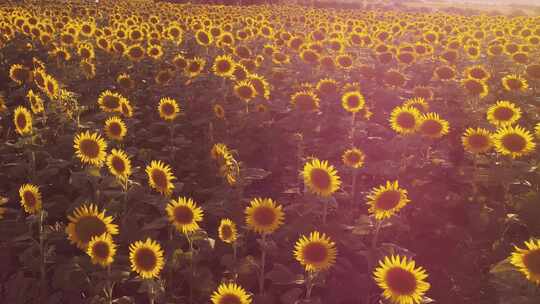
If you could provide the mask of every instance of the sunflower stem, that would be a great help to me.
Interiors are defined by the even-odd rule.
[[[171,155],[171,162],[174,163],[175,155],[174,135],[174,127],[172,123],[169,126],[170,135]]]
[[[236,275],[236,270],[237,252],[237,245],[236,241],[234,241],[232,242],[233,256],[233,274],[236,280],[237,273]]]
[[[477,158],[477,154],[474,154],[473,157],[473,174],[472,172],[473,178],[472,182],[473,190],[473,202],[476,202],[478,191],[477,179],[478,165]]]
[[[260,272],[259,277],[259,292],[262,296],[264,293],[265,273],[266,252],[266,233],[262,233],[262,244],[261,249],[262,253],[261,258]]]
[[[310,271],[307,271],[306,276],[306,300],[310,300],[312,292],[312,290],[314,286],[313,281],[314,277],[314,273]]]
[[[373,239],[372,240],[371,248],[374,250],[376,248],[378,241],[378,239],[383,220],[381,220],[377,222]]]
[[[189,303],[192,304],[193,302],[193,290],[194,276],[195,278],[194,271],[194,256],[193,241],[189,236],[187,232],[186,231],[185,235],[189,245],[190,259],[190,274],[191,278],[189,288]]]
[[[107,267],[107,292],[106,290],[107,302],[108,304],[112,304],[113,302],[113,284],[111,280],[111,266],[110,263]]]
[[[148,282],[149,288],[148,292],[149,302],[150,304],[154,304],[155,303],[155,299],[154,284],[153,279],[149,279]]]
[[[351,200],[353,205],[356,200],[356,187],[358,172],[358,170],[354,169],[353,170],[353,174],[351,186]]]
[[[44,229],[43,225],[45,212],[42,210],[40,211],[39,224],[39,234],[40,253],[41,257],[40,266],[41,290],[41,296],[43,301],[46,301],[47,297],[46,274],[46,258],[44,238],[45,237],[44,233]]]

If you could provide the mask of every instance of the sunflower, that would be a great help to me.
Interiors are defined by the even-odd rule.
[[[100,168],[102,164],[106,157],[106,151],[107,145],[104,139],[97,133],[91,133],[87,130],[86,132],[77,134],[74,140],[74,147],[76,151],[76,154],[83,164],[93,165]]]
[[[482,153],[487,152],[493,147],[492,134],[488,130],[481,128],[472,129],[474,128],[468,128],[464,133],[461,139],[463,145],[465,150],[471,153]]]
[[[346,111],[353,113],[355,113],[361,110],[365,105],[365,99],[363,95],[358,91],[351,91],[344,93],[341,98],[342,106]]]
[[[319,61],[320,57],[318,53],[314,51],[309,49],[304,49],[300,54],[300,58],[306,63],[310,65],[317,65]]]
[[[214,292],[211,297],[212,304],[250,304],[252,301],[251,296],[240,286],[234,283],[221,283],[218,287],[217,291]]]
[[[197,77],[198,75],[202,73],[206,64],[206,63],[205,59],[198,57],[197,57],[190,60],[188,60],[187,65],[185,69],[185,73],[186,72],[188,77],[193,78]]]
[[[213,41],[213,37],[210,33],[205,30],[201,30],[203,29],[196,31],[195,36],[195,38],[198,44],[202,46],[208,47]]]
[[[426,101],[432,101],[434,96],[434,92],[433,92],[432,88],[424,86],[415,86],[413,89],[413,95],[417,97],[422,98]]]
[[[482,81],[476,79],[470,78],[466,78],[461,81],[462,85],[468,94],[472,96],[477,96],[480,98],[484,98],[489,93],[489,89],[486,83]]]
[[[125,117],[129,117],[128,118],[133,116],[133,108],[131,105],[130,101],[126,98],[122,98],[120,101],[120,111]]]
[[[105,112],[117,112],[121,110],[120,108],[121,102],[121,101],[126,98],[124,97],[118,93],[110,91],[111,90],[107,90],[103,92],[102,92],[98,98],[97,102],[101,110]]]
[[[164,262],[163,251],[159,243],[147,237],[146,241],[137,241],[129,246],[130,253],[129,256],[132,271],[136,272],[144,279],[151,279],[159,276],[159,274],[164,266]]]
[[[441,119],[437,113],[427,113],[422,115],[419,124],[418,131],[423,135],[432,138],[439,138],[449,133],[449,124],[447,120]]]
[[[412,107],[399,106],[395,108],[391,113],[390,118],[391,128],[395,131],[401,134],[406,135],[411,134],[416,132],[419,126],[421,119],[421,113],[416,108]]]
[[[220,119],[224,119],[225,117],[225,111],[222,105],[218,104],[214,104],[213,107],[213,111],[216,118]]]
[[[47,74],[43,67],[38,67],[34,69],[32,73],[34,82],[38,88],[42,89],[40,90],[45,90],[45,82]]]
[[[132,45],[127,48],[124,55],[128,57],[131,61],[135,61],[136,62],[141,61],[144,57],[146,52],[142,46],[138,44],[134,44],[136,45]]]
[[[345,151],[344,152],[342,156],[342,160],[345,165],[351,168],[357,169],[361,168],[364,164],[365,159],[365,155],[363,151],[357,148],[352,148]]]
[[[233,76],[234,67],[235,63],[233,59],[228,55],[222,55],[215,57],[214,62],[212,68],[213,73],[218,76],[223,77],[229,77],[229,78]]]
[[[502,78],[502,84],[505,90],[510,91],[516,92],[519,91],[523,92],[527,91],[528,87],[528,85],[527,80],[522,77],[522,76],[514,74],[511,74],[506,76]]]
[[[158,111],[161,118],[168,121],[172,121],[179,115],[180,111],[180,109],[177,101],[174,99],[167,97],[163,97],[162,99],[161,97],[158,107]]]
[[[257,74],[249,74],[248,79],[251,83],[255,89],[257,93],[257,95],[263,96],[266,100],[269,100],[270,96],[270,85],[266,79],[264,77]]]
[[[171,166],[167,165],[160,161],[156,161],[154,160],[146,167],[145,171],[147,174],[150,187],[154,189],[158,192],[167,196],[169,196],[172,192],[175,187],[171,180],[177,179],[171,172]]]
[[[248,229],[252,230],[257,233],[264,234],[268,234],[272,233],[282,225],[284,220],[284,213],[281,205],[277,205],[276,202],[269,198],[255,198],[250,201],[250,206],[245,208],[246,222]]]
[[[222,219],[218,228],[218,235],[221,240],[226,243],[233,243],[237,240],[238,234],[237,230],[236,225],[234,222],[229,219]]]
[[[465,73],[466,77],[474,79],[481,81],[487,81],[491,76],[489,72],[482,66],[480,65],[475,65],[477,66],[472,66],[465,69]]]
[[[110,265],[114,261],[114,257],[116,253],[116,247],[117,247],[112,238],[107,232],[99,236],[93,236],[88,244],[86,252],[91,259],[91,263],[101,265],[102,267],[106,267]]]
[[[111,153],[107,157],[106,163],[109,170],[113,175],[123,181],[127,180],[131,174],[131,163],[127,154],[122,150],[116,149],[112,149]]]
[[[436,76],[439,80],[446,81],[454,79],[456,75],[456,72],[454,68],[450,66],[439,66],[441,67],[437,67],[434,72]]]
[[[237,97],[241,99],[247,103],[248,102],[257,96],[257,92],[250,80],[245,80],[237,82],[234,86],[234,92]]]
[[[319,109],[320,100],[313,90],[303,90],[298,92],[297,92],[291,96],[291,104],[296,108],[304,112],[313,112]]]
[[[333,166],[329,165],[327,161],[322,161],[315,158],[308,162],[304,166],[302,174],[303,176],[305,186],[306,185],[310,192],[320,196],[326,197],[330,196],[340,188],[341,183],[340,178],[337,174],[337,172]]]
[[[18,106],[15,110],[14,112],[13,121],[15,125],[16,131],[18,134],[22,135],[26,135],[31,133],[32,131],[32,116],[29,110],[26,108],[22,106]]]
[[[489,122],[497,127],[509,126],[517,122],[521,116],[521,109],[513,103],[506,101],[498,101],[497,103],[489,108],[487,112],[487,119]]]
[[[57,80],[53,77],[49,75],[46,75],[44,85],[45,83],[45,92],[49,98],[50,99],[54,99],[60,95],[60,88]]]
[[[104,131],[108,138],[112,140],[122,141],[125,136],[126,136],[127,132],[127,128],[125,124],[120,117],[116,116],[115,116],[108,118],[105,122]]]
[[[180,197],[176,200],[171,200],[166,207],[166,211],[168,215],[170,222],[176,227],[178,231],[185,234],[194,232],[199,229],[198,222],[202,221],[203,217],[203,210],[190,198]]]
[[[493,136],[494,144],[496,151],[504,155],[509,155],[513,158],[517,158],[528,154],[535,150],[536,144],[533,140],[533,135],[529,131],[525,129],[520,126],[508,126],[499,128]]]
[[[510,261],[519,271],[525,275],[528,280],[535,283],[540,285],[540,239],[532,239],[525,242],[527,249],[523,249],[515,246],[515,250],[510,257]]]
[[[393,303],[400,304],[421,304],[423,295],[430,289],[430,284],[425,281],[427,275],[423,267],[415,267],[415,261],[406,257],[395,256],[393,255],[389,257],[387,255],[383,260],[379,261],[379,265],[374,272],[374,279],[379,287],[383,290],[383,297],[389,300]]]
[[[405,101],[402,105],[404,107],[412,107],[422,112],[427,112],[429,109],[429,103],[422,97],[413,97],[415,98],[410,98]]]
[[[328,269],[335,264],[337,254],[337,250],[335,247],[335,243],[330,240],[331,239],[324,234],[316,231],[310,233],[308,238],[304,235],[296,242],[294,252],[295,259],[302,264],[307,269],[305,270],[314,272]]]
[[[25,67],[20,64],[13,64],[12,66],[11,64],[9,71],[9,75],[10,79],[20,85],[30,80],[32,74],[29,69]]]
[[[82,60],[79,65],[79,66],[82,71],[84,75],[87,80],[92,79],[96,76],[96,67],[94,63],[88,60]]]
[[[21,205],[27,213],[31,214],[35,214],[42,210],[42,197],[38,187],[34,185],[30,184],[24,184],[19,188],[19,193],[21,201]]]
[[[370,213],[374,214],[376,219],[380,220],[391,217],[411,201],[407,198],[407,190],[399,188],[398,181],[391,182],[387,181],[385,185],[373,188],[367,197]]]
[[[163,54],[163,50],[161,46],[159,45],[150,45],[147,49],[147,56],[155,60],[159,60],[161,58]]]
[[[388,70],[384,75],[384,81],[388,86],[395,87],[401,87],[406,83],[407,79],[400,71],[394,70]]]
[[[66,232],[71,243],[76,245],[81,249],[86,249],[93,237],[100,236],[105,233],[112,235],[118,234],[118,226],[112,223],[114,219],[110,216],[106,216],[104,211],[99,212],[98,207],[93,204],[86,204],[75,209],[72,215],[68,215],[68,219],[70,222],[66,228]]]
[[[316,88],[318,92],[320,95],[329,96],[336,94],[338,91],[338,85],[336,80],[329,78],[323,78],[325,79],[320,79],[317,83]]]

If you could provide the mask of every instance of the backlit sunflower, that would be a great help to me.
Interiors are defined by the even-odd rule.
[[[120,111],[121,100],[126,98],[124,97],[118,93],[110,91],[111,90],[106,90],[99,95],[97,102],[101,110],[105,112],[115,112]]]
[[[342,107],[347,111],[353,113],[355,113],[361,110],[365,105],[365,99],[363,95],[358,91],[350,91],[343,94],[341,99],[342,103]]]
[[[115,140],[122,141],[125,136],[126,136],[127,132],[127,128],[125,124],[120,117],[116,116],[115,116],[108,118],[105,122],[104,131],[108,138],[112,140]]]
[[[428,137],[433,138],[439,138],[449,133],[449,124],[447,120],[441,119],[437,113],[430,113],[422,114],[418,129],[421,134]]]
[[[505,90],[509,91],[516,92],[520,91],[523,92],[527,91],[528,87],[528,84],[526,79],[519,75],[513,74],[506,76],[502,78],[502,84]]]
[[[482,81],[476,79],[470,78],[466,78],[461,81],[462,86],[466,90],[467,94],[472,96],[475,97],[483,98],[488,95],[489,91],[489,89],[486,83]]]
[[[106,163],[109,170],[113,175],[124,182],[128,179],[131,174],[131,162],[127,154],[122,150],[116,149],[112,149],[111,153],[107,157]]]
[[[226,243],[233,243],[237,240],[238,234],[237,230],[236,225],[234,222],[229,219],[222,219],[218,228],[218,235],[221,240]]]
[[[481,128],[472,129],[474,128],[468,128],[464,133],[461,138],[462,144],[465,150],[471,153],[484,153],[489,151],[493,147],[492,134],[488,130]]]
[[[154,160],[147,166],[145,171],[148,176],[148,180],[150,187],[154,189],[158,192],[167,196],[169,196],[172,192],[175,187],[172,181],[177,178],[172,174],[170,166],[163,163],[163,162]]]
[[[233,75],[234,67],[235,63],[233,59],[228,55],[221,55],[216,57],[215,56],[214,62],[212,68],[213,73],[218,76],[223,77],[232,77]]]
[[[335,264],[337,254],[337,250],[335,247],[335,243],[331,241],[329,237],[324,234],[316,231],[310,233],[308,238],[304,235],[296,242],[294,252],[293,252],[295,259],[305,267],[307,271],[313,271],[313,272],[326,270]]]
[[[281,205],[277,205],[276,202],[269,198],[255,198],[250,201],[250,206],[245,208],[246,222],[248,229],[261,234],[268,234],[272,233],[282,225],[284,220],[284,213]]]
[[[41,194],[38,187],[34,185],[30,184],[23,184],[19,189],[19,193],[21,201],[21,205],[27,213],[31,214],[35,214],[42,210],[42,199]]]
[[[167,121],[172,121],[178,116],[180,112],[180,108],[177,101],[174,99],[168,97],[164,97],[160,99],[160,101],[158,107],[159,116],[163,119]]]
[[[403,135],[406,135],[414,133],[418,130],[419,124],[421,120],[421,113],[416,108],[412,107],[398,106],[391,111],[390,120],[391,128],[395,131]]]
[[[129,246],[130,253],[129,256],[132,271],[136,272],[144,279],[150,279],[158,277],[164,266],[164,262],[163,251],[159,243],[147,237],[146,241],[137,241]]]
[[[212,304],[250,304],[252,301],[251,296],[240,286],[234,283],[221,283],[216,291],[215,290],[211,297]]]
[[[257,96],[257,92],[250,80],[242,80],[244,81],[237,82],[234,86],[234,92],[237,97],[246,102],[250,101]]]
[[[86,204],[75,209],[72,215],[68,215],[69,224],[66,228],[66,232],[71,243],[76,245],[81,249],[86,249],[93,237],[102,235],[105,233],[112,235],[118,234],[118,226],[112,223],[113,221],[112,216],[106,216],[104,211],[99,212],[98,207],[93,204]]]
[[[15,110],[14,113],[13,120],[16,130],[17,133],[21,135],[26,135],[31,133],[32,131],[32,116],[29,110],[22,106],[18,106]]]
[[[88,244],[88,247],[86,251],[87,255],[91,258],[91,263],[101,265],[102,267],[106,267],[110,265],[114,260],[116,253],[116,247],[117,247],[112,238],[107,232],[99,236],[93,236]]]
[[[172,199],[167,205],[166,210],[170,222],[176,227],[178,231],[185,234],[194,232],[199,229],[198,222],[202,221],[203,217],[203,210],[190,198],[180,197],[176,200]]]
[[[527,248],[523,249],[516,246],[514,247],[515,249],[510,258],[510,262],[522,273],[525,275],[528,280],[539,285],[540,285],[540,239],[532,239],[525,242]]]
[[[310,192],[320,196],[326,197],[330,196],[340,188],[341,183],[340,178],[337,174],[337,172],[333,166],[329,165],[327,161],[322,161],[315,158],[308,162],[304,166],[302,174],[303,176],[305,186],[306,185]]]
[[[374,279],[377,284],[383,291],[383,297],[396,304],[418,304],[422,303],[422,298],[426,292],[430,289],[430,284],[425,281],[427,277],[425,270],[421,267],[416,267],[415,261],[406,257],[396,256],[393,255],[389,257],[387,255],[383,260],[379,261],[379,265],[374,272]]]
[[[320,100],[313,90],[303,90],[293,94],[291,97],[291,104],[297,109],[304,112],[313,112],[318,110],[320,105]]]
[[[521,109],[515,104],[508,101],[498,101],[496,104],[488,108],[487,115],[487,120],[496,127],[500,127],[509,126],[517,122],[521,116]]]
[[[407,196],[407,190],[399,188],[398,181],[390,182],[392,181],[387,181],[385,185],[373,188],[367,197],[369,208],[369,212],[375,215],[376,220],[382,220],[391,217],[408,204],[410,201]]]
[[[9,70],[9,75],[10,79],[20,85],[30,80],[32,74],[29,69],[25,67],[20,64],[12,64]]]
[[[496,151],[504,155],[509,155],[513,158],[517,158],[528,154],[535,150],[536,144],[533,139],[533,135],[527,130],[520,126],[508,126],[499,128],[493,136],[494,144]]]
[[[104,139],[97,133],[91,133],[88,131],[81,133],[79,133],[75,136],[74,143],[75,152],[77,156],[83,164],[94,165],[92,166],[101,167],[106,157],[106,151],[107,145]]]
[[[364,164],[365,159],[365,155],[363,151],[357,148],[352,148],[345,151],[344,152],[342,156],[342,160],[345,165],[351,168],[357,169],[362,167]]]

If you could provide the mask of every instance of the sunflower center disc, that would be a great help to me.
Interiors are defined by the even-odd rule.
[[[232,237],[232,230],[230,226],[223,226],[221,230],[222,236],[226,241]]]
[[[125,170],[125,165],[123,160],[119,157],[116,156],[112,158],[112,166],[116,172],[117,171],[119,173],[123,173]]]
[[[442,127],[440,123],[436,121],[432,120],[428,120],[423,122],[421,128],[422,132],[428,135],[435,135],[439,134],[442,130]]]
[[[399,126],[405,129],[410,129],[414,128],[416,124],[416,120],[413,114],[407,113],[401,113],[397,118],[397,120],[396,121]]]
[[[399,191],[394,190],[390,190],[382,193],[378,198],[376,202],[376,207],[385,210],[390,210],[396,207],[401,199],[401,195]]]
[[[193,221],[194,215],[192,211],[189,207],[185,206],[179,206],[174,209],[174,213],[175,221],[181,224],[189,224]]]
[[[158,188],[163,189],[165,189],[167,186],[167,179],[166,175],[163,171],[155,169],[154,168],[151,175],[152,179]]]
[[[231,294],[226,294],[222,296],[221,296],[218,303],[221,304],[241,304],[241,301],[237,295]]]
[[[32,208],[36,205],[37,201],[34,195],[34,194],[29,191],[25,191],[23,195],[24,201],[26,206],[30,208]]]
[[[487,146],[489,142],[487,137],[482,135],[473,135],[468,138],[468,142],[470,146],[476,149],[481,149]]]
[[[98,242],[93,246],[92,251],[93,255],[100,259],[105,259],[109,257],[109,245],[106,243],[102,241],[100,242]]]
[[[324,170],[319,168],[316,168],[312,170],[311,175],[311,180],[314,186],[318,189],[328,189],[331,185],[331,179],[328,173]]]
[[[88,216],[80,219],[78,221],[75,225],[75,232],[78,239],[83,243],[88,243],[92,237],[101,235],[106,232],[106,227],[102,220],[94,216]]]
[[[308,263],[315,264],[319,263],[324,262],[327,257],[328,254],[327,249],[323,244],[317,243],[311,243],[306,246],[303,251],[304,258]]]
[[[275,220],[275,213],[272,208],[266,207],[259,207],[255,209],[253,216],[254,221],[257,225],[266,226],[264,227],[269,226],[273,224]]]
[[[498,120],[502,121],[506,121],[510,120],[513,116],[513,113],[512,109],[505,107],[498,107],[494,112],[494,117]]]
[[[25,129],[27,122],[26,118],[24,114],[19,114],[17,117],[17,126],[21,129]]]
[[[386,276],[386,280],[388,285],[390,289],[397,293],[401,295],[412,295],[416,288],[416,279],[414,275],[410,272],[406,270],[401,268],[396,267],[389,270]]]
[[[114,109],[118,108],[119,104],[119,98],[115,96],[105,96],[103,100],[104,105],[108,108],[110,109]]]
[[[532,274],[536,275],[540,275],[540,249],[537,249],[530,252],[524,256],[523,261],[526,267]]]
[[[156,266],[157,262],[157,258],[155,254],[151,249],[145,248],[141,248],[136,251],[135,258],[135,264],[136,266],[144,271],[152,271]]]
[[[502,139],[502,143],[505,148],[512,152],[518,152],[523,151],[526,146],[527,142],[523,137],[517,134],[508,134]]]
[[[80,144],[80,149],[83,155],[89,158],[94,159],[99,155],[99,147],[98,143],[93,140],[91,140],[85,139],[87,140],[83,140]]]

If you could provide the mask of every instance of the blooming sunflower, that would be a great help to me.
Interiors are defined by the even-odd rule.
[[[106,267],[114,262],[114,257],[116,253],[116,245],[113,240],[110,234],[105,233],[99,236],[93,236],[88,244],[86,252],[91,259],[91,263],[101,265],[102,267]]]
[[[352,148],[345,151],[344,152],[342,156],[342,160],[345,165],[351,168],[357,169],[362,167],[364,165],[365,155],[363,151],[357,148]]]
[[[338,85],[336,80],[329,78],[323,78],[325,79],[320,79],[317,83],[316,88],[319,94],[327,96],[330,96],[337,93],[338,91]]]
[[[125,90],[131,90],[135,88],[135,82],[132,80],[130,75],[126,73],[121,73],[116,79],[116,83]]]
[[[383,290],[383,297],[397,304],[421,304],[423,295],[430,289],[430,284],[424,280],[428,277],[425,271],[422,267],[416,267],[414,260],[403,257],[393,255],[385,258],[379,262],[379,266],[374,270],[374,279],[379,287]]]
[[[415,98],[410,98],[405,101],[402,105],[404,107],[412,107],[417,109],[422,112],[427,112],[429,109],[429,103],[422,97],[413,97]]]
[[[417,131],[419,124],[421,120],[421,113],[416,108],[409,106],[410,107],[402,106],[398,106],[391,112],[390,119],[391,128],[395,131],[401,134],[406,135],[411,134]]]
[[[343,94],[341,99],[342,103],[342,107],[347,111],[353,113],[355,113],[361,110],[365,105],[365,99],[363,95],[358,91],[350,91]]]
[[[66,228],[66,232],[71,243],[82,249],[86,249],[89,243],[92,239],[92,237],[99,236],[105,233],[112,235],[118,234],[118,226],[112,223],[113,221],[112,216],[106,216],[104,211],[99,212],[98,207],[93,204],[86,204],[75,209],[72,215],[68,215],[68,219],[70,222]]]
[[[223,77],[232,77],[233,75],[234,67],[235,63],[233,59],[228,55],[221,55],[216,57],[215,56],[214,62],[212,68],[213,73],[218,76]]]
[[[515,250],[510,257],[510,261],[519,271],[525,275],[528,280],[535,283],[540,285],[540,239],[532,239],[525,242],[527,249],[523,249],[515,246]]]
[[[210,33],[205,30],[201,30],[203,29],[196,31],[195,36],[196,40],[199,45],[207,47],[208,46],[213,43],[213,37]]]
[[[263,96],[267,101],[270,97],[270,85],[266,79],[264,77],[257,74],[250,74],[248,78],[251,83],[255,89],[258,95]]]
[[[29,110],[22,106],[18,106],[15,110],[14,112],[13,121],[15,125],[16,131],[18,134],[22,135],[26,135],[31,133],[32,131],[32,118],[31,114]]]
[[[134,44],[136,45],[132,45],[127,48],[124,55],[128,57],[131,61],[137,62],[142,60],[144,57],[146,52],[142,46],[138,44]]]
[[[159,60],[162,56],[163,54],[163,50],[161,46],[159,45],[152,45],[148,47],[147,51],[147,55],[151,58],[155,60]]]
[[[120,108],[121,106],[121,101],[126,98],[124,97],[118,93],[110,91],[111,90],[107,90],[103,92],[102,92],[98,98],[97,102],[101,110],[105,112],[117,112],[121,110]]]
[[[234,283],[223,283],[218,286],[218,290],[214,292],[211,297],[212,304],[250,304],[252,301],[251,296],[240,286]]]
[[[462,144],[465,150],[471,153],[483,153],[488,151],[492,148],[493,144],[492,139],[492,134],[488,130],[481,128],[472,129],[474,128],[468,128],[464,133],[461,138]]]
[[[488,95],[489,91],[489,89],[486,83],[482,81],[476,79],[470,78],[466,78],[461,81],[462,85],[468,94],[472,96],[478,96],[479,98],[483,98]]]
[[[517,122],[521,116],[521,109],[515,104],[508,101],[498,101],[496,104],[490,107],[487,112],[487,119],[489,122],[497,127],[509,126]]]
[[[376,219],[380,220],[391,217],[409,203],[410,201],[407,197],[407,190],[399,188],[398,181],[391,182],[387,181],[385,185],[373,188],[367,197],[370,213],[374,214]]]
[[[180,108],[177,101],[174,99],[167,97],[163,97],[162,99],[161,97],[158,107],[158,111],[161,118],[168,121],[172,121],[178,116],[180,112]]]
[[[19,189],[19,193],[21,201],[21,206],[24,207],[25,211],[30,214],[35,214],[39,212],[42,208],[42,199],[41,194],[38,187],[34,185],[30,184],[23,184]]]
[[[50,99],[54,99],[60,95],[60,88],[57,80],[53,77],[49,75],[46,75],[44,85],[45,92],[49,98]]]
[[[146,172],[148,176],[149,185],[158,192],[167,196],[169,196],[172,192],[175,187],[171,180],[177,179],[171,172],[171,166],[167,165],[160,161],[152,161],[151,164],[146,167]]]
[[[269,198],[255,198],[250,201],[250,206],[246,207],[245,211],[246,219],[246,223],[249,229],[261,234],[268,234],[272,233],[282,225],[284,220],[284,213],[281,205],[277,205],[276,202]]]
[[[198,222],[202,221],[203,217],[203,210],[190,198],[180,197],[176,200],[172,199],[168,204],[166,208],[166,211],[171,222],[177,229],[180,232],[185,234],[193,232],[199,229]]]
[[[480,65],[474,65],[476,66],[472,66],[465,69],[465,74],[467,77],[475,79],[481,81],[486,81],[491,77],[490,73],[482,66]]]
[[[315,158],[308,162],[304,166],[302,174],[304,179],[304,182],[311,193],[325,197],[331,196],[335,192],[340,188],[341,183],[340,178],[337,174],[337,172],[333,166],[329,165],[327,161],[322,161]]]
[[[112,149],[111,153],[107,157],[106,163],[109,170],[114,176],[123,181],[127,180],[131,174],[131,162],[127,154],[122,150],[116,149]]]
[[[187,77],[194,78],[201,74],[205,67],[206,63],[205,59],[198,57],[188,60],[187,65],[185,69],[185,73],[187,73]]]
[[[250,80],[244,80],[237,82],[234,86],[234,92],[236,96],[246,102],[248,102],[257,96],[257,92]]]
[[[320,105],[320,100],[318,96],[311,90],[304,90],[297,92],[291,96],[291,104],[296,108],[304,112],[313,112],[318,110]]]
[[[439,138],[449,133],[449,124],[447,120],[441,119],[437,113],[427,113],[422,115],[421,120],[420,120],[418,129],[421,134],[428,137],[433,138]]]
[[[159,243],[147,237],[146,241],[137,241],[129,246],[130,253],[129,256],[132,271],[136,272],[144,279],[150,279],[158,277],[164,265],[163,251]]]
[[[527,130],[520,126],[508,126],[499,128],[493,136],[494,144],[496,151],[504,155],[509,155],[513,158],[517,158],[528,154],[535,150],[536,144],[533,140],[533,135]]]
[[[100,168],[106,157],[106,151],[107,145],[104,139],[97,133],[91,133],[87,130],[86,132],[77,134],[74,140],[74,146],[76,155],[80,159],[83,164],[87,164],[95,166]]]
[[[115,116],[108,118],[105,122],[104,131],[108,138],[112,140],[122,141],[125,136],[126,136],[127,132],[127,128],[125,124],[120,117],[116,116]]]
[[[523,92],[527,91],[528,87],[528,83],[526,79],[519,75],[513,74],[506,76],[502,78],[502,84],[505,90],[515,92],[519,91]]]
[[[30,80],[32,74],[29,69],[25,67],[20,64],[12,64],[9,70],[9,75],[10,79],[20,85]]]
[[[335,264],[337,254],[337,250],[335,247],[335,243],[330,240],[331,239],[324,234],[316,231],[310,233],[308,238],[304,235],[296,242],[294,252],[295,259],[305,267],[307,271],[320,271],[328,269]]]
[[[218,235],[221,240],[226,243],[234,243],[237,239],[238,235],[236,225],[234,222],[229,219],[222,219],[218,228]]]
[[[31,109],[34,114],[38,114],[43,112],[44,110],[44,104],[43,100],[40,95],[34,92],[34,91],[30,89],[27,94],[27,98],[30,104]]]
[[[120,102],[120,111],[125,117],[129,117],[128,118],[133,116],[133,108],[131,105],[130,101],[126,98],[122,98]]]

